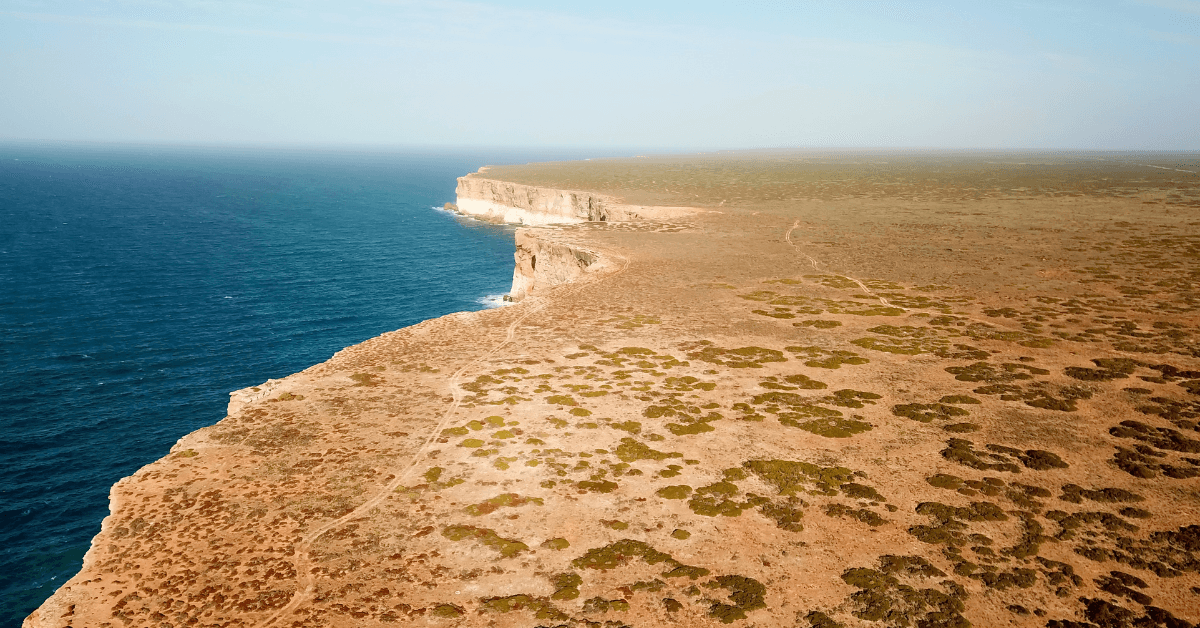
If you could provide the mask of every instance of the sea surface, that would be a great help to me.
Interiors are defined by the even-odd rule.
[[[563,153],[227,149],[186,147],[0,144],[0,628],[12,628],[81,567],[81,560],[107,511],[110,485],[166,454],[178,437],[224,418],[229,392],[293,373],[325,360],[342,347],[433,317],[493,305],[511,284],[514,247],[512,229],[463,219],[436,208],[454,200],[455,178],[487,164],[592,156]]]

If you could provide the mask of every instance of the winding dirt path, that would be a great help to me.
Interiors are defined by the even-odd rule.
[[[954,315],[967,321],[989,327],[1019,331],[1019,328],[1005,321],[985,320],[968,315],[960,313]],[[800,220],[795,220],[791,227],[786,231],[784,238],[786,242],[793,247],[796,252],[805,257],[816,271],[821,272],[819,267],[820,263],[797,245],[791,238],[791,234],[799,226]],[[837,276],[847,279],[855,283],[866,293],[879,300],[881,304],[908,312],[909,309],[891,303],[865,286],[863,282],[851,276],[833,273]],[[1120,357],[1137,356],[1135,352],[1116,350],[1110,350],[1107,356],[1112,357]]]
[[[393,478],[365,502],[340,518],[328,522],[306,535],[294,548],[299,585],[287,604],[265,619],[255,624],[256,628],[262,628],[274,624],[279,618],[296,609],[315,592],[317,578],[308,567],[308,556],[314,543],[326,534],[367,514],[386,499],[402,484],[410,479],[411,474],[424,460],[438,437],[460,407],[463,393],[460,385],[466,373],[493,356],[515,340],[517,330],[524,321],[547,306],[549,300],[544,297],[529,297],[513,307],[525,307],[526,311],[511,322],[506,331],[505,338],[486,353],[465,364],[452,374],[448,381],[453,399],[447,406],[437,424],[430,432],[422,446],[407,465],[396,471]],[[622,260],[621,267],[617,270],[585,278],[562,290],[564,294],[571,295],[589,285],[620,275],[629,268],[630,259],[607,250],[604,255]]]
[[[837,276],[849,280],[855,283],[867,294],[875,298],[882,304],[887,307],[893,307],[907,312],[908,309],[891,303],[886,299],[870,290],[863,282],[856,278],[846,275],[834,273]],[[821,272],[819,268],[819,262],[800,248],[791,238],[791,234],[799,225],[800,220],[796,220],[785,234],[784,239],[790,245],[810,262],[815,271]]]

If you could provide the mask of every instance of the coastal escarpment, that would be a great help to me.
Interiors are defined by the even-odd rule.
[[[513,282],[509,297],[513,301],[519,301],[532,294],[544,291],[551,287],[576,280],[595,265],[600,259],[596,253],[568,243],[554,241],[546,235],[526,229],[519,229],[515,236],[516,249]]]
[[[530,295],[579,278],[586,272],[599,270],[603,265],[596,265],[604,258],[594,250],[563,239],[560,231],[537,229],[536,227],[594,222],[619,222],[642,223],[675,219],[708,211],[691,207],[642,206],[626,204],[614,196],[582,191],[534,186],[481,177],[479,172],[459,178],[456,191],[457,201],[452,207],[458,213],[489,222],[526,225],[515,234],[515,265],[512,285],[507,301],[519,301]]]
[[[694,207],[676,206],[652,206],[629,204],[614,196],[584,191],[534,186],[486,178],[477,173],[458,178],[455,211],[485,221],[533,226],[590,222],[614,222],[671,220],[709,211]]]
[[[532,225],[617,220],[624,219],[624,213],[619,210],[619,203],[612,197],[584,192],[537,187],[489,179],[469,175],[459,178],[456,191],[458,212],[478,218],[498,222]]]

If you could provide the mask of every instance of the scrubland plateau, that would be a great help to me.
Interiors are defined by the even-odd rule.
[[[586,255],[590,265],[569,283],[535,282],[513,307],[443,317],[368,340],[300,373],[235,394],[229,417],[184,438],[168,455],[112,488],[112,509],[80,572],[25,622],[29,627],[220,626],[802,626],[953,627],[972,626],[1193,626],[1200,618],[1200,159],[1193,155],[809,154],[760,152],[493,167],[474,176],[543,188],[604,194],[634,205],[697,208],[664,220],[594,221],[529,228],[520,236]]]

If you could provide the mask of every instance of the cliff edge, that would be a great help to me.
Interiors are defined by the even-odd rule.
[[[591,192],[550,188],[520,184],[482,177],[480,172],[458,178],[456,208],[460,213],[488,221],[536,226],[555,224],[568,224],[585,222],[632,221],[659,221],[683,218],[705,210],[694,207],[670,206],[647,206],[626,204],[617,197]]]

